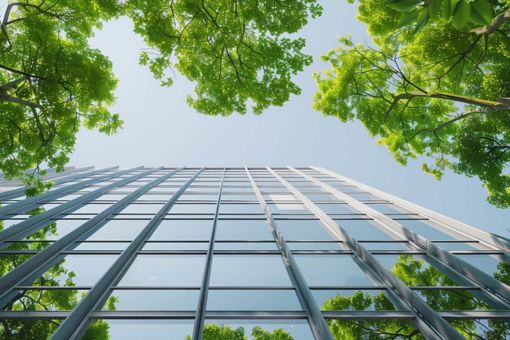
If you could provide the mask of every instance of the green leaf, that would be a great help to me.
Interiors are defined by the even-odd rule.
[[[415,11],[407,12],[403,13],[403,14],[399,22],[399,26],[404,27],[402,26],[406,26],[415,21],[418,17],[419,11],[413,10]]]
[[[470,4],[465,0],[461,0],[454,9],[452,15],[452,21],[455,28],[460,29],[467,23],[470,17],[471,9]]]
[[[425,24],[426,24],[430,17],[429,12],[429,11],[424,10],[426,11],[421,11],[421,12],[417,20],[417,24],[414,29],[413,34],[417,33],[418,31],[422,29]]]
[[[409,11],[415,8],[418,4],[422,3],[422,0],[389,0],[389,6],[394,9],[400,11],[404,12]]]
[[[448,18],[452,16],[454,9],[457,7],[458,3],[462,0],[444,0],[443,2],[442,0],[441,12],[441,16],[444,18]]]
[[[493,9],[491,4],[486,0],[476,0],[470,3],[471,11],[471,20],[475,23],[481,25],[486,25],[490,23],[493,17]]]
[[[432,19],[436,19],[440,17],[441,17],[442,11],[443,2],[447,2],[450,0],[433,0],[428,6],[430,16]]]

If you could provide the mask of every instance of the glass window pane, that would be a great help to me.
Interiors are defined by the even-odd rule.
[[[182,286],[196,287],[201,285],[205,262],[205,256],[199,255],[138,255],[120,282],[118,286],[167,286],[171,287]]]
[[[192,241],[198,240],[209,241],[211,237],[213,220],[163,220],[152,235],[149,240],[153,241],[185,241],[187,240]]]
[[[392,238],[387,234],[378,226],[371,220],[335,220],[350,236],[358,240],[391,240]]]
[[[267,223],[263,220],[221,220],[217,220],[216,240],[274,240],[271,230]]]
[[[327,322],[334,339],[410,339],[414,340],[423,339],[419,332],[410,321],[406,320],[393,319],[373,320],[350,320],[340,319],[338,320],[327,320]]]
[[[34,255],[31,254],[0,254],[0,277],[4,276],[15,268],[20,265],[27,260],[32,256]]]
[[[296,255],[295,258],[306,280],[310,286],[353,286],[364,285],[373,286],[374,282],[367,274],[362,271],[351,255]]]
[[[83,338],[87,338],[87,334],[102,334],[104,339],[115,340],[137,340],[141,339],[162,340],[174,339],[179,340],[184,340],[187,336],[192,334],[193,330],[193,320],[145,320],[130,319],[126,320],[97,320],[90,324]]]
[[[54,290],[45,290],[21,290],[17,291],[18,295],[7,304],[3,309],[13,311],[69,311],[75,308],[78,303],[85,297],[89,290],[58,289]]]
[[[117,255],[87,255],[81,254],[79,255],[67,255],[49,269],[40,277],[35,280],[33,284],[35,286],[91,286],[95,284],[110,267],[117,258]]]
[[[355,210],[347,204],[317,204],[318,207],[323,211],[328,214],[348,214],[359,213],[359,212]]]
[[[436,311],[485,311],[498,309],[497,308],[493,308],[485,301],[483,292],[476,290],[454,289],[447,289],[443,290],[435,289],[419,290],[413,290]]]
[[[215,243],[214,249],[217,250],[272,250],[276,251],[278,248],[275,242],[220,242]]]
[[[214,214],[216,209],[216,204],[174,204],[172,208],[170,209],[169,213],[172,214],[181,214],[185,213],[186,214],[190,213],[195,214]]]
[[[461,334],[468,339],[484,339],[491,340],[510,339],[510,320],[506,319],[453,319],[448,322]]]
[[[89,241],[104,240],[134,240],[139,234],[142,230],[149,222],[148,220],[109,220],[107,223],[86,239]]]
[[[344,250],[348,249],[342,243],[338,242],[294,242],[290,241],[286,242],[289,249],[292,250],[312,250],[310,251],[316,250],[324,251],[333,250],[331,251],[340,250]]]
[[[214,255],[212,265],[210,286],[291,286],[291,283],[282,260],[280,256],[274,255]]]
[[[0,324],[0,339],[16,339],[14,340],[23,339],[42,339],[40,340],[48,339],[56,330],[62,321],[62,320],[43,319],[35,320],[27,320],[12,318],[5,318]]]
[[[478,254],[454,254],[458,257],[472,265],[477,268],[481,270],[505,284],[510,285],[510,265],[502,260],[500,255]]]
[[[197,251],[203,250],[207,250],[209,247],[209,242],[191,242],[187,243],[183,242],[146,242],[142,250],[183,250],[188,251],[199,250]]]
[[[380,212],[384,214],[411,214],[413,213],[403,208],[393,204],[368,204],[369,207]]]
[[[132,203],[120,212],[122,214],[156,214],[163,206],[163,204],[142,204]]]
[[[75,244],[77,244],[77,246],[72,250],[125,250],[130,244],[130,242],[80,242]]]
[[[312,293],[318,305],[325,311],[392,311],[396,309],[389,299],[385,290],[317,290],[313,289]]]
[[[220,213],[225,214],[225,213],[246,214],[263,214],[263,212],[261,207],[258,203],[256,204],[221,204],[220,209]]]
[[[282,233],[286,241],[290,241],[297,240],[324,241],[335,240],[335,238],[331,236],[323,225],[317,220],[277,220],[276,223],[279,229]]]
[[[396,222],[402,225],[412,231],[424,237],[429,240],[455,240],[456,238],[434,227],[432,223],[427,220],[405,219],[395,219]]]
[[[168,311],[195,311],[197,307],[200,290],[194,290],[123,290],[114,290],[110,296],[111,301],[114,301],[114,309],[110,308],[112,304],[107,301],[106,305],[102,307],[102,310],[131,311],[143,311],[147,310]]]
[[[29,236],[24,239],[37,240],[58,240],[71,232],[83,224],[89,220],[61,219],[63,220],[56,220],[47,226],[35,232]]]
[[[397,255],[387,255],[377,254],[376,257],[378,261],[400,279],[408,286],[455,286],[458,284],[446,275],[444,273],[427,262],[427,257],[422,255],[411,255],[407,254]]]
[[[360,242],[360,244],[368,250],[409,250],[409,244],[406,242]]]
[[[215,339],[214,335],[218,333],[220,330],[225,339],[248,339],[252,340],[257,332],[260,334],[257,338],[277,338],[299,340],[309,340],[314,338],[309,327],[307,320],[231,320],[207,320],[204,329],[204,340],[209,338]],[[275,330],[281,330],[278,332]]]
[[[294,290],[219,290],[211,289],[208,294],[207,309],[211,311],[298,311],[302,310],[300,303]]]

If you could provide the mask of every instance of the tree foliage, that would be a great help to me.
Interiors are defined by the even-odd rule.
[[[107,134],[115,132],[121,125],[118,115],[109,112],[108,108],[114,99],[114,92],[117,82],[113,74],[111,62],[99,51],[90,47],[88,41],[95,29],[101,26],[102,21],[116,16],[120,8],[116,0],[84,1],[63,0],[59,1],[26,1],[11,2],[6,6],[0,25],[0,141],[0,169],[6,177],[23,176],[26,169],[35,168],[35,175],[42,163],[61,171],[66,163],[75,143],[77,129],[82,125],[88,128],[95,128]],[[30,183],[34,182],[35,177],[29,175]]]
[[[328,324],[335,339],[411,339],[415,340],[424,338],[411,323],[404,320],[393,319],[373,320],[340,320],[328,320]],[[458,284],[434,267],[429,265],[422,259],[417,259],[410,255],[400,255],[390,271],[409,287],[452,287]],[[420,296],[434,309],[438,311],[463,311],[492,310],[491,306],[481,299],[477,299],[472,293],[466,290],[447,290],[434,289],[420,291]],[[367,292],[357,291],[350,296],[338,295],[324,302],[322,309],[329,311],[361,311],[370,310],[381,311],[396,310],[383,292],[373,296]],[[510,334],[510,322],[506,320],[489,320],[485,326],[476,320],[465,319],[451,320],[452,326],[461,334],[468,339],[487,339],[494,340],[507,338]],[[499,275],[506,275],[500,267],[497,273],[493,274],[497,279]]]
[[[226,1],[216,0],[98,0],[84,1],[62,0],[24,0],[8,2],[0,22],[0,167],[6,178],[21,177],[38,192],[48,188],[38,179],[45,173],[39,170],[42,164],[61,170],[68,161],[75,144],[77,132],[81,125],[108,134],[116,132],[122,125],[119,115],[110,112],[117,81],[112,71],[112,65],[106,56],[89,45],[89,40],[105,21],[122,16],[132,18],[136,32],[144,38],[148,48],[141,54],[140,63],[147,66],[157,79],[167,86],[171,85],[173,79],[169,75],[176,69],[195,84],[195,96],[188,99],[189,104],[199,112],[212,115],[229,115],[235,112],[245,113],[250,105],[258,115],[271,105],[281,106],[294,94],[300,94],[300,89],[292,80],[292,76],[311,63],[311,56],[302,53],[305,41],[291,36],[306,24],[310,18],[321,14],[322,9],[316,0],[271,1],[267,0]],[[25,170],[35,168],[33,173],[26,177]]]
[[[313,107],[327,115],[337,116],[342,122],[360,120],[372,136],[378,136],[380,143],[386,145],[397,161],[405,165],[409,159],[424,157],[429,160],[423,166],[423,170],[439,178],[448,168],[459,174],[478,177],[487,189],[489,202],[499,207],[510,207],[510,176],[507,169],[510,159],[510,72],[510,2],[481,0],[473,2],[462,0],[421,1],[409,0],[359,0],[358,18],[366,24],[375,45],[356,44],[349,38],[341,38],[339,47],[325,55],[323,59],[331,64],[331,69],[315,76],[318,87]],[[448,4],[448,11],[442,8]]]
[[[183,0],[179,1],[157,0],[152,1],[138,0],[128,0],[126,14],[133,19],[136,32],[142,35],[151,49],[141,54],[141,63],[148,66],[157,79],[161,79],[163,85],[169,85],[173,82],[169,74],[175,68],[195,84],[195,96],[187,98],[189,103],[197,111],[212,115],[229,115],[234,112],[245,113],[249,102],[253,105],[253,112],[260,113],[270,105],[280,106],[288,100],[290,95],[301,93],[299,88],[290,78],[311,63],[311,57],[300,52],[305,44],[303,39],[291,39],[288,34],[296,32],[306,24],[309,16],[315,17],[321,14],[321,7],[313,0],[272,1],[268,0],[207,0]]]

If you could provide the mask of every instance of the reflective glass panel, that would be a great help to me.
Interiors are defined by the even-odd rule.
[[[58,289],[54,290],[45,290],[17,290],[18,295],[7,304],[4,308],[4,310],[17,311],[69,311],[75,308],[78,303],[85,297],[89,290]]]
[[[166,241],[164,240],[173,241],[200,240],[209,241],[211,237],[213,221],[211,220],[163,220],[149,239],[152,241]]]
[[[216,240],[272,240],[274,239],[267,223],[263,220],[218,220],[217,223],[216,236]]]
[[[208,294],[207,309],[211,311],[298,311],[302,310],[300,303],[294,290],[219,290],[211,289]]]
[[[456,238],[434,227],[431,222],[427,220],[405,219],[394,220],[398,223],[412,231],[424,237],[429,240],[455,240]]]
[[[104,339],[115,340],[141,340],[139,339],[162,340],[174,339],[177,340],[185,340],[187,336],[192,334],[193,328],[193,320],[151,320],[129,319],[127,320],[97,320],[90,324],[84,336],[84,339],[88,334],[102,334]]]
[[[68,255],[61,259],[41,276],[34,281],[33,286],[91,286],[95,284],[110,267],[117,258],[117,255],[85,255],[82,254],[78,255]]]
[[[412,255],[408,254],[396,255],[377,254],[375,256],[380,263],[387,269],[391,271],[408,286],[455,286],[458,284],[451,279],[444,273],[427,262],[427,257],[423,255]]]
[[[297,240],[323,241],[336,240],[328,232],[325,227],[317,220],[277,220],[276,223],[279,229],[282,233],[286,241]]]
[[[318,305],[325,311],[391,311],[396,309],[395,307],[388,298],[385,290],[319,290],[313,289],[312,293]]]
[[[212,265],[210,286],[291,286],[291,283],[280,255],[214,255]]]
[[[358,265],[354,260],[353,256],[349,255],[296,255],[295,258],[301,270],[310,286],[353,286],[364,285],[373,286],[374,282]]]
[[[391,240],[392,238],[387,234],[378,226],[371,220],[335,220],[335,222],[341,226],[350,236],[358,240]]]
[[[253,340],[257,334],[261,334],[256,338],[279,339],[306,340],[314,339],[307,321],[298,319],[296,320],[220,320],[207,320],[204,329],[204,340],[206,340],[209,333],[213,340],[220,329],[225,339],[246,339]]]
[[[149,222],[148,220],[110,220],[94,233],[86,239],[90,241],[103,240],[134,240],[142,230]]]
[[[110,301],[114,301],[114,310],[119,311],[143,311],[147,310],[168,311],[195,311],[197,307],[200,290],[194,290],[125,290],[114,290],[110,296]],[[102,306],[102,310],[112,310],[111,305],[107,300],[106,306]]]
[[[171,287],[182,286],[189,286],[191,287],[200,286],[205,262],[205,256],[199,255],[138,255],[120,282],[118,286],[167,286]]]
[[[407,320],[395,319],[361,320],[350,320],[340,319],[336,320],[327,320],[328,325],[335,340],[346,339],[403,339],[416,340],[423,339],[419,331],[415,328],[411,322]]]

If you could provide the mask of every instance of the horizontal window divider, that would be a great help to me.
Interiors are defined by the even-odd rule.
[[[21,286],[16,286],[15,285],[14,290],[89,290],[94,286],[39,286],[19,285]]]
[[[376,286],[309,286],[310,290],[386,290],[389,288],[383,285],[378,285]]]
[[[141,250],[136,253],[142,255],[203,255],[207,254],[207,250]]]
[[[477,290],[481,291],[481,288],[477,286],[410,286],[409,288],[413,290]]]
[[[442,316],[447,319],[506,319],[506,320],[510,319],[510,311],[447,311],[443,312],[437,312]]]
[[[414,319],[414,315],[410,312],[402,311],[323,311],[322,313],[325,318],[329,319],[362,320],[390,319]]]
[[[111,286],[110,289],[113,290],[196,290],[198,291],[202,288],[199,286],[192,287],[184,286]]]

